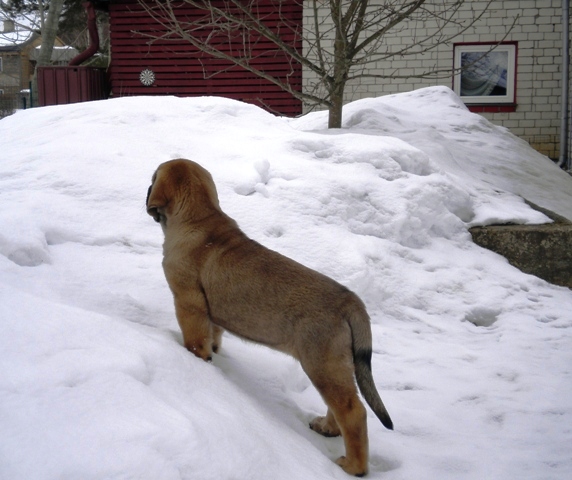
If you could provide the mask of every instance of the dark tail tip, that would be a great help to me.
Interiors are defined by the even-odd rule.
[[[393,430],[393,423],[378,393],[374,383],[371,371],[371,358],[372,354],[371,349],[362,349],[354,353],[355,373],[358,386],[365,399],[382,424],[389,430]]]
[[[381,423],[388,429],[391,430],[395,429],[392,421],[388,414],[382,417],[384,418],[380,418]]]

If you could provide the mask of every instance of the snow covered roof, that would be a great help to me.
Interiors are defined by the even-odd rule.
[[[0,12],[0,49],[16,49],[32,40],[34,38],[39,35],[39,31],[38,24],[32,20],[23,17],[15,20],[11,20],[5,17]]]
[[[0,51],[17,51],[40,36],[39,25],[39,21],[34,18],[20,17],[14,20],[9,19],[3,16],[2,12],[0,12]],[[51,62],[67,62],[79,54],[78,50],[70,46],[54,46],[51,58]],[[30,60],[38,60],[40,46],[38,45],[30,51]]]
[[[61,62],[68,61],[72,59],[79,54],[78,50],[71,46],[54,46],[52,51],[51,60],[53,62]],[[40,52],[40,45],[31,50],[29,56],[31,60],[37,60],[39,56]]]

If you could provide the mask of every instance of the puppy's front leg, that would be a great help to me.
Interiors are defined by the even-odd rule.
[[[206,361],[212,361],[213,331],[209,316],[205,299],[201,291],[186,290],[183,294],[174,293],[175,309],[178,322],[183,334],[184,344],[188,350],[198,357]]]

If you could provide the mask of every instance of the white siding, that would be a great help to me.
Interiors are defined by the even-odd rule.
[[[518,41],[517,70],[517,107],[515,112],[505,113],[481,113],[496,124],[507,127],[515,134],[529,142],[534,148],[553,158],[558,158],[560,117],[561,77],[561,0],[550,0],[526,1],[494,1],[479,21],[460,37],[456,38],[454,42],[483,42]],[[434,85],[452,86],[452,76],[447,74],[444,78],[434,79],[409,78],[401,80],[388,80],[368,78],[354,81],[348,85],[345,102],[362,98],[397,93]],[[386,73],[398,69],[400,74],[419,74],[433,67],[444,69],[453,68],[453,46],[442,45],[433,51],[417,56],[397,57],[369,67],[368,73]],[[385,45],[394,49],[412,42],[414,32],[419,36],[432,32],[435,26],[424,24],[410,24],[406,28],[392,33],[385,38]],[[472,10],[479,12],[487,5],[485,1],[466,1],[457,15],[462,19],[470,19],[473,15]],[[306,68],[303,80],[304,88],[309,89],[316,79]],[[313,22],[311,9],[306,7],[305,24],[308,28]],[[507,31],[518,16],[516,23],[507,36]],[[445,30],[452,32],[455,27],[451,26]],[[327,19],[327,10],[323,13]]]

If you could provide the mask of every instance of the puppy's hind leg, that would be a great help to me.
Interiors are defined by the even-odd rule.
[[[314,364],[310,367],[302,365],[306,372],[328,406],[328,412],[326,416],[315,419],[311,424],[311,428],[319,433],[326,435],[330,432],[341,432],[345,445],[346,455],[337,459],[336,463],[342,467],[349,475],[364,476],[368,469],[368,445],[366,411],[358,396],[353,377],[353,363],[348,355],[348,359],[323,359],[323,363],[319,365]]]
[[[337,459],[336,462],[339,465],[349,474],[361,477],[367,474],[369,450],[367,431],[367,418],[366,411],[355,391],[354,394],[333,401],[337,403],[336,416],[341,429],[346,451],[346,455]]]

